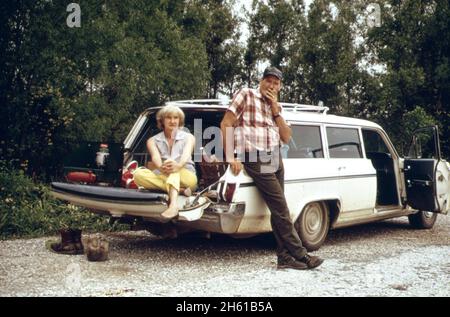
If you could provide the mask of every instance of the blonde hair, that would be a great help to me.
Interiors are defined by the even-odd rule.
[[[179,126],[180,128],[184,126],[185,119],[185,115],[183,111],[178,107],[173,105],[167,105],[163,107],[163,108],[159,110],[156,116],[157,123],[157,127],[160,129],[164,129],[164,120],[167,116],[171,114],[175,114],[178,115],[179,119]]]

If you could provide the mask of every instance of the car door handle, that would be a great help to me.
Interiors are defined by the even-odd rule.
[[[345,170],[346,168],[346,166],[340,166],[339,168],[338,166],[338,171]]]
[[[418,180],[412,179],[414,180],[407,180],[408,187],[412,187],[414,185],[419,185],[424,187],[428,187],[432,185],[432,183],[431,181],[423,180]]]

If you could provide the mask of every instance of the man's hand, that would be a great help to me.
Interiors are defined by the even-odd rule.
[[[237,160],[236,160],[229,163],[233,174],[236,175],[238,175],[241,171],[243,168],[243,166],[241,162]]]
[[[280,107],[278,104],[278,95],[276,91],[272,89],[268,89],[266,93],[266,96],[267,100],[271,107],[272,115],[276,115],[280,113]]]
[[[276,91],[273,89],[271,89],[269,88],[266,93],[266,96],[268,100],[271,105],[278,102],[278,97]]]

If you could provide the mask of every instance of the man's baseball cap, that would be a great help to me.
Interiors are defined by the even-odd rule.
[[[282,73],[278,68],[274,67],[268,67],[264,70],[263,77],[264,79],[267,76],[271,75],[276,77],[280,80],[282,80]]]

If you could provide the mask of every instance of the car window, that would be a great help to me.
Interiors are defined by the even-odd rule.
[[[320,131],[320,127],[316,126],[308,126],[299,125],[295,126],[292,126],[292,136],[289,144],[282,147],[282,153],[283,155],[283,150],[286,151],[283,156],[289,158],[323,158],[324,156],[321,136]]]
[[[437,142],[436,142],[434,129],[427,128],[423,128],[414,132],[413,138],[413,142],[410,146],[408,157],[410,158],[435,159],[439,158],[438,150],[436,146]]]
[[[224,111],[207,111],[209,110],[200,111],[192,109],[184,109],[185,117],[185,123],[184,130],[195,135],[195,131],[194,119],[200,119],[202,120],[197,122],[198,126],[197,128],[201,128],[202,134],[208,128],[212,126],[219,128],[220,127],[220,123],[224,115]],[[161,130],[157,128],[156,117],[156,113],[149,114],[149,119],[138,135],[136,144],[133,150],[133,159],[137,160],[141,166],[142,165],[149,160],[149,156],[146,145],[146,141],[152,136],[160,132]],[[200,148],[212,140],[203,138],[200,140],[196,140],[194,153],[200,153]],[[216,154],[213,150],[211,154]]]
[[[390,155],[390,152],[388,147],[378,131],[372,130],[363,129],[362,132],[363,139],[365,148],[366,154],[383,153]]]
[[[361,142],[360,141],[359,134],[357,129],[345,128],[327,127],[326,131],[327,131],[328,144],[330,156],[330,158],[362,158]]]

